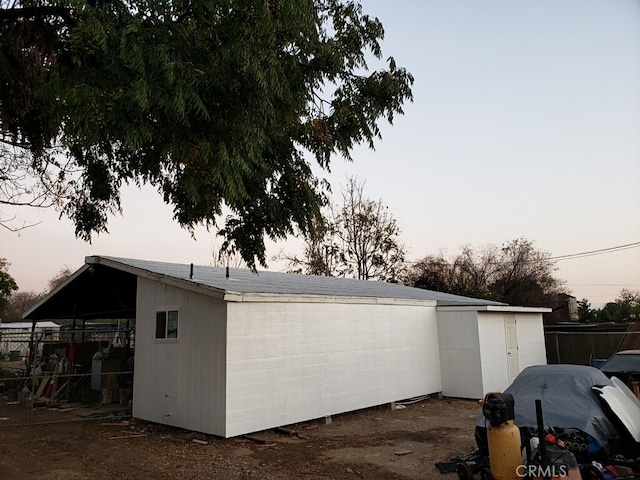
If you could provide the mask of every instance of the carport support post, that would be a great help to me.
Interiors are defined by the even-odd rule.
[[[76,322],[77,304],[74,304],[73,314],[72,325],[72,330],[71,339],[72,343],[75,342],[75,336]]]
[[[25,377],[29,377],[31,373],[32,366],[37,360],[37,355],[33,356],[35,329],[38,321],[34,318],[32,321],[31,333],[29,342],[29,346],[28,357],[26,361]]]

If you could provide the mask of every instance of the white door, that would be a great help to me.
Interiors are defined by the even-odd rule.
[[[506,342],[507,366],[509,381],[509,385],[511,384],[519,372],[518,347],[516,324],[516,318],[515,314],[505,314],[504,318]]]

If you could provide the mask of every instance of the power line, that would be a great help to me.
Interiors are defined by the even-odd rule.
[[[595,250],[590,251],[564,255],[554,257],[550,257],[546,260],[559,261],[567,260],[591,256],[600,255],[608,253],[612,253],[616,252],[640,247],[640,242],[635,242],[628,244]]]
[[[622,251],[640,247],[640,241],[628,244],[622,245],[595,250],[571,254],[569,254],[546,258],[538,260],[532,260],[533,263],[540,261],[548,261],[553,262],[576,259],[586,257],[600,255]],[[406,261],[407,264],[419,264],[422,260]],[[490,264],[499,264],[499,262],[487,262]]]

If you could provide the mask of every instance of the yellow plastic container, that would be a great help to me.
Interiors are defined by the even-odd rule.
[[[487,435],[491,474],[495,480],[519,480],[518,467],[522,466],[521,445],[521,441],[519,428],[514,424],[513,420],[509,420],[498,426],[490,424],[487,428]]]

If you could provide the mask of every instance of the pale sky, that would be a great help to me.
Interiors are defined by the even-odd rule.
[[[408,247],[411,261],[444,250],[454,255],[462,245],[502,244],[524,236],[539,248],[558,256],[640,242],[640,2],[633,0],[533,0],[527,1],[457,0],[362,0],[364,12],[381,19],[386,31],[382,55],[392,57],[415,76],[414,103],[405,105],[405,115],[396,118],[393,126],[383,125],[383,136],[374,153],[363,147],[355,151],[353,164],[335,157],[330,177],[336,197],[350,174],[366,182],[365,194],[386,204],[399,222],[402,242]],[[20,220],[43,223],[18,233],[0,232],[1,255],[11,262],[10,272],[22,290],[44,291],[48,280],[63,267],[80,268],[86,255],[105,255],[210,265],[212,248],[222,241],[204,230],[197,230],[195,240],[173,222],[171,210],[153,189],[129,187],[123,193],[124,216],[109,219],[110,234],[96,237],[91,245],[75,238],[72,224],[52,210],[1,209],[4,217],[16,214]],[[640,247],[558,263],[558,275],[579,299],[586,297],[597,307],[615,298],[623,287],[640,291]],[[279,245],[271,245],[269,255],[299,247],[294,239]],[[273,263],[270,268],[281,271],[282,265]]]

